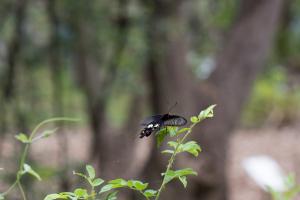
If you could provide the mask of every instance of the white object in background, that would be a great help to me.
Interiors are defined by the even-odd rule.
[[[286,190],[285,184],[284,183],[285,177],[280,166],[279,165],[275,160],[270,157],[266,155],[258,155],[256,156],[252,156],[247,158],[243,160],[242,164],[244,168],[247,173],[262,189],[267,190],[269,186],[270,187],[274,190],[280,192],[282,192]]]

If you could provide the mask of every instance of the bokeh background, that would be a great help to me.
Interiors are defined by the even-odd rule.
[[[14,179],[22,146],[13,136],[18,133],[28,134],[36,124],[45,119],[60,116],[81,118],[78,124],[60,123],[51,125],[59,128],[56,135],[34,144],[29,155],[30,162],[44,179],[40,183],[27,176],[23,181],[30,200],[42,199],[48,193],[70,190],[81,183],[72,174],[72,170],[82,170],[87,162],[97,167],[97,174],[104,179],[122,178],[136,178],[150,182],[153,188],[160,184],[160,175],[168,158],[161,155],[155,144],[154,137],[139,140],[140,121],[151,114],[166,113],[177,101],[177,105],[171,112],[188,118],[212,103],[217,105],[214,119],[205,122],[194,131],[193,138],[199,142],[203,149],[199,159],[181,155],[175,167],[193,167],[199,175],[190,179],[187,191],[177,182],[171,183],[162,199],[212,200],[227,199],[271,199],[268,195],[248,177],[241,163],[246,157],[263,154],[269,155],[279,163],[285,173],[294,172],[296,180],[300,181],[300,150],[299,146],[300,138],[300,1],[294,0],[100,0],[0,0],[0,169],[0,191],[4,191]],[[123,199],[139,199],[124,193]],[[13,193],[10,199],[20,199],[17,193]]]

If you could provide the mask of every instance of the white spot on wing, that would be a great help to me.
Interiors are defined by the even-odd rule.
[[[148,128],[152,128],[153,126],[153,124],[150,124],[146,127]]]

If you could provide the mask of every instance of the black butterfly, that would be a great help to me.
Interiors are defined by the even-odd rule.
[[[142,124],[144,127],[140,134],[140,138],[142,138],[145,136],[147,137],[154,133],[158,132],[162,127],[169,126],[184,126],[187,122],[187,120],[183,117],[176,115],[165,114],[161,115],[155,115],[145,119],[143,123]]]

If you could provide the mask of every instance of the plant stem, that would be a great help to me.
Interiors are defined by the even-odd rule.
[[[17,172],[17,176],[15,181],[6,191],[1,194],[4,196],[6,196],[17,184],[21,192],[23,199],[26,200],[26,196],[22,186],[20,182],[21,177],[23,176],[22,171],[23,171],[23,167],[25,163],[29,148],[32,141],[32,140],[36,134],[39,129],[39,128],[48,123],[58,121],[72,121],[70,122],[80,121],[77,119],[62,117],[56,117],[58,118],[53,118],[45,120],[38,124],[31,133],[29,137],[29,143],[26,143],[26,144],[22,153],[20,160],[19,168]]]
[[[19,188],[22,195],[23,200],[27,200],[24,190],[19,180],[17,184]]]
[[[159,200],[160,195],[166,184],[165,179],[166,179],[165,177],[167,176],[165,176],[167,172],[171,169],[175,160],[176,155],[180,145],[182,144],[191,132],[193,127],[197,124],[195,123],[194,123],[188,128],[190,128],[186,133],[179,141],[168,163],[166,171],[164,173],[164,177],[161,185],[156,196],[155,200]]]

